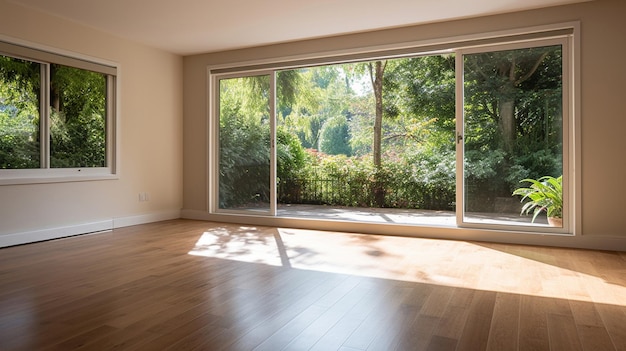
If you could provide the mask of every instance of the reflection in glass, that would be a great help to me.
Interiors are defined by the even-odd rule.
[[[50,165],[53,168],[106,167],[106,76],[100,73],[59,65],[51,64],[50,103]]]
[[[562,49],[560,45],[464,55],[464,198],[465,196],[464,222],[515,224],[530,224],[532,216],[520,216],[521,207],[520,198],[510,195],[517,187],[526,186],[519,181],[528,178],[537,179],[544,176],[558,177],[563,174],[562,122]],[[548,224],[545,214],[535,220],[534,224]]]
[[[41,156],[40,149],[40,101],[41,69],[40,64],[0,55],[0,169],[26,169],[39,168]]]
[[[258,211],[267,212],[270,207],[270,118],[269,103],[270,83],[269,76],[265,75],[219,80],[219,209]]]

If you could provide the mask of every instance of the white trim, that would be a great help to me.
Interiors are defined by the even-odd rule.
[[[464,92],[464,69],[463,56],[461,52],[455,52],[455,117],[456,121],[455,132],[455,191],[456,225],[460,227],[463,223],[465,210],[465,200],[464,161],[465,127],[464,118],[465,111],[464,104],[465,99]]]
[[[91,56],[73,51],[63,49],[46,45],[9,36],[0,33],[0,41],[2,41],[11,44],[18,45],[58,55],[65,56],[91,62],[98,64],[115,68],[116,68],[120,65],[117,62],[92,56]]]
[[[207,147],[208,153],[207,157],[208,163],[208,172],[207,177],[208,179],[207,194],[217,194],[213,197],[207,195],[207,209],[212,212],[219,209],[219,156],[220,158],[219,142],[220,120],[219,122],[220,101],[219,97],[220,81],[221,77],[213,75],[207,70],[209,86],[209,98],[206,100],[210,103],[207,108],[207,124],[208,130]]]
[[[24,232],[0,235],[0,248],[49,240],[79,235],[90,234],[110,231],[117,228],[150,223],[181,218],[181,210],[167,210],[163,211],[131,216],[121,217],[60,227],[42,229]]]
[[[528,27],[514,28],[505,30],[428,39],[406,42],[401,42],[389,44],[366,46],[355,48],[337,50],[333,50],[311,53],[252,60],[227,62],[229,63],[211,65],[207,67],[209,72],[216,70],[229,69],[240,67],[263,65],[272,65],[274,69],[282,69],[293,68],[290,62],[305,60],[320,60],[319,64],[334,64],[347,62],[341,56],[366,54],[370,56],[367,60],[374,60],[377,58],[376,53],[380,53],[384,55],[384,51],[411,49],[418,53],[429,54],[429,50],[423,49],[432,46],[437,46],[452,45],[456,49],[466,46],[473,41],[480,40],[502,38],[502,41],[506,41],[506,36],[515,36],[561,30],[562,29],[574,29],[575,32],[580,26],[580,21],[573,21]],[[443,48],[435,51],[439,52],[448,50]]]
[[[563,188],[563,206],[566,211],[563,217],[563,228],[554,227],[547,230],[541,227],[529,225],[524,226],[516,224],[499,224],[479,223],[465,220],[466,200],[465,195],[466,191],[465,176],[465,153],[464,142],[460,145],[457,141],[457,167],[456,171],[457,183],[457,226],[467,228],[488,229],[509,231],[519,228],[528,233],[543,233],[561,235],[574,235],[574,220],[576,216],[571,207],[572,199],[579,195],[574,193],[571,185],[573,161],[571,156],[573,144],[581,142],[573,138],[573,114],[571,102],[571,97],[573,89],[571,85],[571,78],[578,74],[572,70],[571,61],[571,38],[575,33],[569,36],[556,38],[536,39],[531,41],[495,44],[456,50],[456,100],[457,136],[460,132],[465,140],[465,128],[464,66],[464,55],[469,55],[501,51],[506,51],[547,46],[561,46],[562,56],[562,151],[564,155],[562,162]]]
[[[206,159],[206,175],[205,179],[206,189],[206,211],[213,212],[216,206],[216,199],[210,195],[217,192],[215,184],[216,173],[215,169],[218,162],[217,155],[217,149],[215,140],[217,140],[217,132],[215,131],[219,126],[216,127],[217,119],[212,117],[218,115],[219,107],[216,97],[215,87],[217,83],[217,78],[211,75],[210,71],[207,67],[206,76],[207,87],[206,112],[206,119],[207,123],[206,128],[205,149],[207,152]]]
[[[4,247],[30,243],[84,234],[109,231],[113,228],[113,219],[100,221],[85,223],[62,227],[44,229],[18,233],[4,235],[0,235],[0,247]]]
[[[397,224],[356,222],[343,221],[277,217],[224,214],[211,214],[205,211],[182,209],[180,218],[233,224],[238,225],[254,225],[295,228],[336,232],[345,232],[409,237],[467,241],[474,242],[488,242],[543,246],[564,247],[584,249],[619,251],[626,251],[626,237],[611,235],[579,235],[575,236],[549,233],[533,233],[518,231],[493,230],[476,228],[444,227],[440,226],[413,226]]]
[[[107,167],[105,168],[109,174],[114,175],[118,173],[120,163],[119,160],[119,153],[118,151],[120,146],[119,127],[121,125],[119,117],[121,111],[119,102],[121,94],[118,93],[121,86],[119,76],[120,71],[118,66],[116,76],[106,76],[106,84],[107,94],[106,105],[106,126],[106,145],[105,147]],[[112,112],[114,116],[110,116]]]
[[[39,62],[42,66],[42,88],[45,93],[41,96],[40,111],[45,111],[40,117],[40,124],[41,144],[46,146],[40,146],[41,158],[40,168],[32,169],[0,169],[0,185],[35,184],[50,183],[117,179],[121,164],[120,157],[121,153],[120,149],[121,81],[121,67],[119,63],[37,43],[15,38],[0,34],[0,42],[34,51],[39,51],[46,55],[58,56],[76,61],[83,61],[93,65],[105,66],[109,68],[110,73],[101,72],[106,78],[106,141],[106,167],[65,168],[50,168],[50,150],[49,145],[50,137],[49,128],[50,106],[49,95],[50,73],[49,62],[44,62],[31,58],[27,58],[28,61]],[[10,52],[3,53],[11,56]],[[76,67],[82,69],[88,68]]]
[[[582,123],[582,106],[581,101],[582,93],[581,76],[582,78],[581,61],[581,39],[580,22],[573,22],[574,33],[570,41],[570,67],[573,71],[573,78],[570,82],[570,99],[569,106],[574,110],[570,111],[572,115],[571,137],[569,150],[570,156],[570,206],[570,221],[572,233],[577,236],[582,234],[582,138],[582,133],[581,129]]]
[[[40,63],[40,93],[43,86],[44,92],[40,97],[39,116],[39,129],[40,143],[39,147],[40,151],[40,169],[49,169],[50,165],[50,147],[42,147],[42,143],[46,145],[50,145],[50,125],[51,123],[50,118],[46,118],[46,116],[50,116],[50,83],[51,79],[50,74],[50,65],[46,64]],[[23,171],[17,170],[6,170],[3,172],[19,172],[21,177]]]
[[[270,168],[270,204],[269,215],[273,216],[277,216],[277,191],[278,193],[276,178],[277,180],[277,154],[276,145],[277,137],[276,133],[277,125],[276,121],[277,115],[276,110],[277,100],[277,92],[276,81],[277,77],[276,70],[271,71],[269,78],[270,82],[269,106],[270,112]]]
[[[276,130],[275,122],[276,114],[276,82],[276,70],[263,70],[255,71],[253,75],[249,72],[243,72],[212,74],[209,68],[207,70],[207,80],[209,83],[209,95],[207,101],[209,101],[209,105],[207,109],[208,139],[207,146],[209,151],[207,156],[208,168],[207,205],[208,212],[215,213],[231,213],[238,214],[250,213],[249,211],[232,209],[222,209],[219,205],[219,180],[220,134],[220,102],[219,93],[221,80],[244,78],[252,76],[267,76],[270,82],[270,94],[268,103],[270,110],[270,175],[270,202],[267,211],[261,211],[263,216],[276,216],[276,183],[271,180],[276,178],[276,148],[275,150]]]
[[[13,185],[36,184],[58,183],[90,181],[111,180],[115,180],[120,179],[118,175],[108,173],[91,173],[87,172],[83,175],[71,175],[67,173],[63,175],[55,176],[48,172],[42,172],[40,176],[36,175],[28,176],[21,176],[17,175],[14,177],[0,177],[0,185]],[[79,169],[76,169],[75,172]]]
[[[219,125],[218,117],[219,109],[218,92],[211,89],[218,89],[216,83],[219,79],[255,75],[289,68],[336,64],[359,60],[372,60],[382,57],[388,58],[410,56],[419,56],[437,52],[456,52],[457,60],[455,71],[459,75],[459,68],[462,64],[457,57],[463,53],[482,52],[492,48],[518,48],[531,46],[535,43],[566,42],[563,46],[564,53],[571,53],[572,57],[564,58],[564,68],[574,76],[574,81],[565,81],[564,85],[569,88],[564,93],[564,126],[563,133],[568,134],[563,138],[569,159],[564,160],[563,166],[569,177],[566,181],[568,188],[569,213],[565,227],[561,229],[547,229],[531,226],[488,225],[463,222],[464,211],[457,208],[457,229],[470,232],[481,231],[534,235],[535,239],[545,235],[556,236],[580,236],[581,224],[581,187],[580,174],[575,173],[580,167],[580,84],[580,21],[567,22],[490,32],[373,46],[296,55],[207,66],[208,96],[207,120],[212,129]],[[208,141],[209,158],[207,156],[210,180],[207,192],[208,210],[209,218],[231,218],[230,215],[242,218],[241,211],[220,210],[217,205],[218,187],[216,177],[217,147],[218,143],[216,131],[210,129]],[[463,152],[459,153],[459,145],[457,142],[456,206],[464,206],[463,168]],[[458,128],[463,110],[463,99],[459,105],[458,95],[464,91],[457,78],[456,101],[457,134],[464,136],[463,128]],[[279,217],[250,214],[250,219],[256,223],[282,223]],[[569,114],[565,114],[571,108]]]

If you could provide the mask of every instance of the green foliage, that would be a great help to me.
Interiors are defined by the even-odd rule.
[[[104,167],[106,163],[106,77],[102,74],[60,65],[52,64],[50,68],[50,112],[50,166],[54,168],[67,167]],[[11,169],[40,168],[40,94],[40,64],[0,55],[0,168]]]
[[[448,149],[430,149],[422,148],[405,155],[401,159],[389,164],[385,163],[385,167],[390,169],[389,179],[393,182],[388,185],[390,192],[395,198],[394,202],[389,207],[411,208],[441,210],[450,210],[454,208],[455,194],[455,153]]]
[[[251,206],[257,203],[265,203],[269,202],[270,168],[269,160],[270,154],[270,127],[266,101],[264,105],[255,95],[258,89],[269,89],[267,76],[230,79],[220,81],[220,120],[219,143],[220,147],[219,162],[220,189],[219,200],[221,208],[234,208],[242,206]],[[306,163],[307,156],[297,136],[288,132],[284,125],[279,125],[276,130],[277,182],[292,181],[299,178]],[[266,96],[265,92],[261,92],[261,96]]]
[[[350,206],[376,206],[433,209],[452,209],[455,205],[455,136],[455,58],[453,54],[388,60],[383,80],[382,163],[379,168],[373,166],[372,147],[375,110],[374,96],[367,63],[335,65],[277,72],[277,148],[280,201],[314,203]],[[547,174],[562,174],[561,57],[560,46],[479,54],[466,56],[465,88],[464,165],[466,211],[493,211],[494,199],[509,196],[520,180]],[[244,192],[241,199],[227,200],[232,204],[246,203],[262,191],[246,189],[259,182],[269,183],[267,173],[255,173],[255,182],[250,177],[238,178],[251,172],[244,163],[258,163],[268,170],[269,134],[268,87],[267,83],[244,84],[222,87],[220,141],[226,149],[221,151],[223,179],[230,192]],[[513,148],[505,147],[502,134],[503,103],[511,103],[514,123]],[[375,200],[376,195],[383,195],[383,202]]]
[[[385,85],[386,91],[385,100],[387,104],[395,105],[402,113],[415,116],[434,121],[430,129],[444,132],[453,133],[455,128],[455,87],[454,54],[449,55],[437,55],[397,60],[397,64],[391,66],[386,75]]]
[[[467,180],[488,181],[497,177],[503,165],[506,154],[501,150],[496,149],[486,153],[482,152],[479,150],[468,150],[465,154],[465,177]]]
[[[454,208],[455,190],[454,169],[455,161],[453,151],[418,153],[405,157],[398,158],[388,154],[380,168],[374,167],[370,157],[347,157],[343,155],[335,155],[315,154],[296,182],[291,182],[292,186],[281,187],[281,198],[295,200],[301,203],[322,204],[359,207],[378,207],[375,190],[382,189],[384,196],[384,207],[449,210]]]
[[[533,216],[532,221],[534,221],[540,212],[545,211],[548,217],[562,218],[563,201],[562,196],[562,175],[557,178],[549,176],[543,176],[537,180],[533,179],[524,179],[520,182],[525,182],[530,183],[530,187],[522,187],[515,190],[512,194],[522,196],[521,202],[527,200],[522,209],[522,214],[527,214],[533,211]]]
[[[279,183],[283,179],[293,179],[299,176],[306,165],[307,159],[307,154],[296,136],[287,132],[283,127],[277,127],[277,137],[276,149],[277,159],[277,175]]]
[[[347,156],[351,156],[351,149],[349,143],[350,136],[347,121],[344,116],[338,116],[328,119],[322,128],[319,145],[319,150],[324,153],[332,155],[337,155],[342,154]]]
[[[535,179],[547,174],[552,175],[562,174],[562,159],[561,152],[556,153],[549,149],[540,149],[518,154],[514,156],[512,162],[513,164],[507,172],[508,176],[505,179],[507,183],[512,184],[508,191],[512,191],[518,185],[519,179],[531,178]]]
[[[277,89],[277,96],[279,100],[278,104],[284,106],[289,107],[295,103],[297,99],[298,86],[301,84],[300,79],[301,81],[300,73],[296,70],[285,70],[277,73],[276,81]]]
[[[534,48],[510,50],[465,55],[464,85],[465,113],[464,137],[465,159],[465,177],[467,209],[471,211],[494,211],[489,206],[498,197],[507,197],[518,185],[520,179],[537,178],[543,175],[562,174],[562,90],[561,81],[562,75],[561,50],[560,45]]]
[[[50,162],[52,168],[85,167],[104,167],[106,163],[106,77],[102,74],[59,65],[53,65],[52,85],[55,92],[52,96],[54,100],[51,117],[51,141]]]
[[[7,57],[0,55],[0,169],[17,169],[38,168],[40,164],[39,135],[39,103],[40,69],[39,64]]]
[[[270,174],[269,161],[270,140],[269,135],[269,117],[267,109],[267,95],[265,90],[269,88],[267,76],[227,79],[220,81],[219,160],[219,204],[221,208],[227,208],[269,201],[269,178]],[[266,102],[262,101],[262,96],[266,96]]]
[[[288,131],[298,136],[303,146],[307,148],[318,148],[323,127],[327,120],[337,116],[347,116],[349,110],[348,105],[351,100],[344,78],[343,66],[326,66],[278,72],[277,77],[284,77],[280,80],[277,80],[279,124],[283,124]],[[293,99],[288,104],[287,99],[281,97],[281,91],[289,91]]]

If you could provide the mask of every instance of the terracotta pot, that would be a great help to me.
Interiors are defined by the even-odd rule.
[[[562,227],[562,218],[558,217],[548,217],[548,222],[550,226],[557,227]]]

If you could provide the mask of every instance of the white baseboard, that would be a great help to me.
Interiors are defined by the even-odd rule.
[[[260,225],[279,226],[323,230],[356,231],[365,233],[388,234],[403,234],[395,232],[400,228],[392,226],[352,223],[347,226],[335,223],[325,226],[320,222],[301,220],[273,218],[255,218],[246,220],[242,217],[232,216],[233,217],[212,215],[205,211],[189,210],[170,210],[138,215],[121,217],[61,227],[43,229],[25,232],[0,235],[0,248],[78,235],[107,231],[118,228],[180,218],[210,221],[245,223]],[[418,233],[416,229],[413,236],[445,239],[468,240],[521,244],[568,247],[607,250],[626,251],[626,237],[585,235],[573,237],[533,235],[520,236],[503,233],[472,231],[461,229],[427,228],[429,233]]]
[[[0,247],[4,247],[30,243],[77,235],[97,232],[108,231],[113,228],[113,219],[86,223],[62,227],[51,228],[11,234],[0,235]]]
[[[43,229],[18,233],[0,235],[0,248],[5,247],[42,241],[84,234],[108,231],[117,228],[180,218],[180,210],[171,210],[152,213],[115,218],[61,227]]]
[[[583,235],[553,235],[489,230],[451,227],[407,226],[378,223],[349,222],[286,218],[265,216],[248,216],[228,214],[211,214],[207,211],[183,209],[180,218],[247,225],[257,225],[306,229],[388,235],[395,235],[448,240],[458,240],[545,246],[616,251],[626,251],[626,236],[589,234]]]

